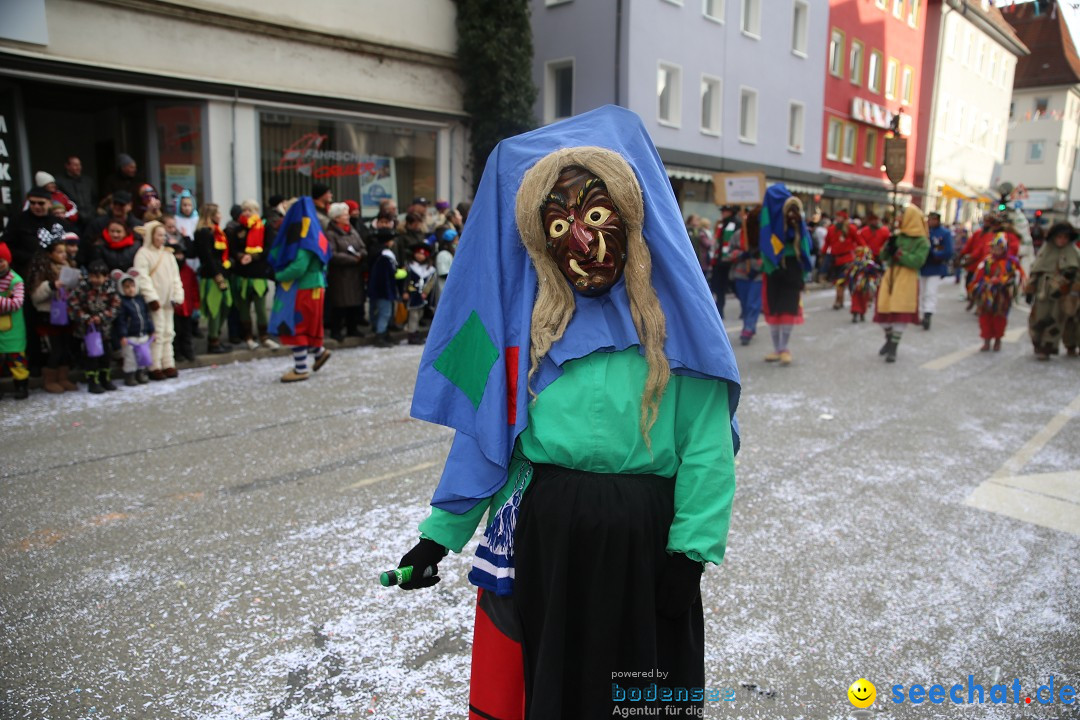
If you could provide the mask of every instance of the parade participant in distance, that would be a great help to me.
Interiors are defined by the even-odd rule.
[[[316,207],[311,198],[305,196],[298,199],[289,209],[271,247],[268,257],[277,284],[270,321],[271,327],[282,343],[293,348],[294,366],[281,377],[281,382],[288,383],[309,379],[308,356],[312,356],[315,361],[310,371],[319,371],[332,354],[323,346],[324,326],[323,322],[326,284],[325,270],[330,257],[330,247],[316,213]]]
[[[853,262],[848,266],[846,284],[851,294],[851,309],[852,323],[865,321],[865,315],[873,298],[876,293],[881,272],[881,266],[874,261],[872,249],[866,245],[861,245],[856,248]]]
[[[811,243],[808,229],[804,221],[801,201],[790,193],[781,182],[767,189],[760,219],[759,245],[763,264],[763,309],[775,350],[764,357],[767,362],[779,362],[784,365],[791,364],[792,358],[788,344],[794,326],[803,323],[801,295],[805,282],[805,277],[812,267],[810,256]]]
[[[828,278],[836,287],[836,296],[833,306],[834,310],[842,309],[844,305],[844,297],[846,292],[845,281],[848,265],[854,258],[854,250],[858,243],[858,229],[855,224],[849,220],[847,211],[840,210],[836,215],[836,221],[829,229],[826,239],[826,252],[833,257]]]
[[[925,218],[917,207],[908,205],[903,212],[899,231],[885,247],[881,258],[887,267],[880,283],[877,294],[874,322],[883,326],[886,341],[879,352],[890,363],[895,362],[898,345],[907,324],[919,322],[919,270],[924,263],[929,251],[928,228]]]
[[[891,234],[889,227],[883,224],[876,215],[872,214],[868,216],[868,223],[859,229],[858,236],[859,244],[868,248],[871,253],[870,259],[876,261],[880,256],[880,254]]]
[[[1009,240],[1005,232],[1001,232],[991,241],[991,253],[977,269],[969,291],[979,317],[980,335],[984,341],[981,351],[991,350],[991,340],[995,352],[1000,351],[1009,311],[1019,288],[1023,285],[1025,277],[1018,258],[1008,254]]]
[[[753,208],[747,212],[738,235],[738,253],[732,253],[734,259],[731,266],[731,274],[734,281],[734,288],[741,307],[740,315],[743,325],[740,335],[740,343],[745,346],[749,344],[756,333],[756,328],[762,309],[762,263],[758,240],[760,229],[760,208]]]
[[[949,229],[941,225],[939,212],[931,212],[928,216],[929,237],[930,247],[927,259],[920,272],[919,298],[923,329],[929,331],[933,314],[936,310],[939,287],[942,281],[949,273],[949,263],[953,255],[953,239]]]
[[[704,681],[703,619],[699,585],[703,565],[723,559],[734,485],[738,375],[727,337],[687,237],[662,164],[639,118],[624,108],[605,107],[502,142],[490,156],[420,367],[412,414],[458,430],[419,543],[402,558],[400,566],[433,567],[448,550],[460,551],[488,509],[490,522],[469,579],[480,586],[473,654],[471,705],[475,717],[521,718],[545,719],[612,715],[612,672],[656,667],[671,687],[699,687]],[[432,586],[438,576],[416,577],[403,588]],[[689,713],[703,710],[699,703],[681,703]]]
[[[1059,343],[1063,341],[1069,357],[1078,357],[1080,344],[1080,251],[1075,244],[1077,232],[1070,224],[1060,223],[1052,227],[1031,268],[1030,278],[1024,289],[1031,308],[1029,319],[1029,330],[1037,359],[1045,361],[1052,355],[1058,354]]]

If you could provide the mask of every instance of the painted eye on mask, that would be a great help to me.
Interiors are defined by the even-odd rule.
[[[552,221],[549,227],[549,236],[553,238],[559,238],[565,234],[569,229],[570,226],[566,219],[559,218]]]
[[[594,226],[598,226],[606,222],[613,212],[607,208],[599,207],[591,208],[585,213],[584,220],[587,224]]]

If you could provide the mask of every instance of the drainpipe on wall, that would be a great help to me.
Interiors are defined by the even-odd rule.
[[[234,96],[231,108],[231,138],[230,147],[231,169],[231,198],[230,207],[236,203],[237,193],[237,177],[236,138],[237,132],[236,115],[236,111],[238,100],[238,88],[234,88]]]

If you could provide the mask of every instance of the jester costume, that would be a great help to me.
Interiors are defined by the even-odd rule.
[[[983,351],[989,349],[989,341],[995,340],[995,350],[1000,349],[1000,341],[1004,334],[1007,323],[1008,314],[1014,299],[1025,278],[1024,272],[1017,257],[1008,254],[1008,239],[1002,231],[996,235],[991,242],[991,254],[982,261],[976,269],[973,280],[968,289],[979,318],[980,334],[984,341]]]
[[[22,278],[11,268],[12,255],[6,243],[0,243],[0,258],[8,264],[7,271],[0,275],[0,368],[6,367],[10,373],[15,384],[15,398],[24,400],[28,395],[28,382],[29,372],[26,360],[26,327],[23,311],[23,306],[26,300],[25,285]]]
[[[1080,253],[1074,241],[1076,231],[1070,226],[1061,223],[1051,229],[1030,270],[1030,278],[1026,290],[1032,307],[1029,319],[1029,331],[1036,355],[1042,360],[1059,353],[1059,345],[1063,342],[1070,357],[1075,357],[1080,347]],[[1057,235],[1065,235],[1064,239],[1057,239]]]
[[[774,343],[774,352],[765,356],[766,361],[779,361],[783,364],[791,363],[791,358],[788,343],[794,325],[804,323],[801,297],[805,277],[812,267],[810,256],[811,240],[803,215],[802,203],[781,182],[767,189],[761,211],[758,243],[762,255],[763,283],[763,310]]]
[[[724,329],[683,227],[662,163],[639,118],[625,109],[608,106],[502,142],[490,156],[421,361],[412,414],[457,430],[420,542],[400,564],[432,568],[447,550],[461,551],[486,513],[489,522],[469,577],[479,587],[470,698],[470,718],[557,718],[610,716],[618,704],[611,673],[661,668],[670,687],[704,687],[703,615],[698,586],[703,564],[722,562],[733,496],[739,377]],[[438,581],[437,573],[407,587],[425,587]]]
[[[875,262],[872,248],[860,245],[855,249],[852,262],[847,266],[845,281],[847,287],[851,295],[851,308],[852,322],[864,321],[871,299],[875,295],[882,272],[881,267]]]
[[[330,257],[329,243],[323,232],[312,199],[302,195],[288,210],[268,254],[268,259],[277,283],[270,323],[282,343],[293,347],[295,368],[282,377],[283,383],[308,379],[307,359],[309,348],[315,359],[313,370],[319,370],[331,354],[323,346],[324,325],[323,321],[326,281],[326,266]]]
[[[264,247],[266,229],[264,220],[255,212],[243,212],[227,232],[230,253],[232,262],[231,285],[232,297],[239,314],[242,335],[251,348],[255,344],[256,330],[259,343],[268,344],[269,338],[265,296],[269,288],[269,268]],[[255,315],[255,325],[252,324],[252,308]]]

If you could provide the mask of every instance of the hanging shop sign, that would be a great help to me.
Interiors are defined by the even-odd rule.
[[[851,103],[851,117],[862,122],[887,130],[891,130],[894,114],[884,107],[859,97],[854,97]],[[912,116],[904,113],[898,113],[900,133],[906,136],[911,134],[913,126]]]
[[[758,205],[762,204],[766,186],[765,173],[713,173],[714,202],[718,205]]]

